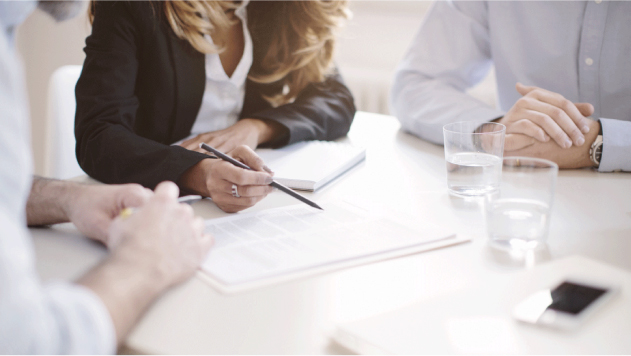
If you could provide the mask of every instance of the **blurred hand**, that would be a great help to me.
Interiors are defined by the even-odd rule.
[[[179,204],[177,201],[179,190],[173,182],[163,182],[156,187],[155,193],[145,204],[126,219],[116,218],[110,227],[110,238],[114,259],[128,261],[136,267],[149,272],[165,288],[180,283],[192,276],[206,257],[214,239],[209,235],[203,233],[204,223],[200,217],[195,217],[192,208],[186,204]]]
[[[273,123],[255,119],[246,119],[238,120],[238,122],[227,129],[211,132],[201,134],[180,144],[182,147],[199,152],[206,153],[207,152],[199,148],[200,143],[205,143],[217,149],[222,152],[230,152],[240,145],[246,145],[254,150],[260,144],[268,141],[272,139],[276,133],[274,124]]]
[[[139,207],[145,204],[153,194],[150,190],[136,184],[128,184],[126,185],[78,185],[72,190],[65,209],[69,220],[73,223],[82,234],[89,237],[100,241],[109,246],[110,243],[108,231],[112,222],[120,213],[124,208],[133,207]]]
[[[231,156],[249,166],[255,171],[246,170],[219,159],[204,159],[187,171],[182,177],[180,183],[204,196],[210,196],[217,206],[226,212],[233,213],[251,207],[268,195],[271,191],[272,173],[270,169],[265,166],[263,160],[249,147],[244,145],[237,147],[230,152]],[[237,184],[238,198],[232,195],[232,184]]]
[[[547,142],[551,139],[562,148],[569,148],[573,145],[582,146],[585,141],[584,135],[589,132],[589,121],[586,117],[593,115],[594,107],[588,103],[573,103],[559,94],[533,86],[527,86],[517,83],[516,88],[519,93],[523,95],[499,122],[507,126],[506,135],[505,151],[511,151],[521,149],[538,142]]]

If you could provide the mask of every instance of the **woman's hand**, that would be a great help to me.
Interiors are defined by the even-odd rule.
[[[222,130],[200,134],[193,138],[183,142],[180,146],[192,150],[204,153],[207,153],[199,148],[200,143],[205,143],[223,152],[230,152],[240,145],[244,145],[254,149],[260,144],[264,143],[276,138],[283,133],[284,127],[280,124],[270,121],[265,121],[257,119],[248,119],[247,118],[239,121],[229,128]]]
[[[218,207],[226,212],[233,213],[251,207],[268,195],[271,191],[272,173],[264,164],[263,160],[248,146],[243,145],[237,147],[230,152],[231,156],[251,167],[254,171],[245,170],[220,159],[204,159],[187,171],[180,180],[180,184],[202,195],[211,197]],[[232,185],[236,185],[239,197],[233,196]]]

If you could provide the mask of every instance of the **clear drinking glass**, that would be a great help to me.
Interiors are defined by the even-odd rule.
[[[542,159],[523,157],[505,157],[503,162],[501,182],[499,190],[485,196],[485,209],[487,232],[492,246],[507,249],[525,250],[537,248],[543,245],[547,237],[551,210],[558,171],[558,166],[553,162]]]
[[[448,124],[443,127],[448,189],[450,193],[459,196],[479,196],[497,190],[500,181],[506,129],[504,125],[496,123],[486,123],[482,124],[471,122],[458,122]]]

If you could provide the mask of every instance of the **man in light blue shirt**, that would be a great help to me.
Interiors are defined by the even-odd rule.
[[[15,47],[15,29],[38,4],[33,1],[0,1],[0,285],[0,354],[114,353],[138,318],[156,297],[172,286],[191,277],[204,259],[212,243],[212,237],[203,234],[203,220],[194,217],[191,207],[177,204],[178,187],[168,182],[160,184],[153,193],[137,185],[106,186],[102,185],[86,185],[31,177],[32,161],[30,149],[30,129],[22,69]],[[35,269],[33,246],[26,225],[43,225],[72,221],[82,233],[103,242],[112,251],[104,260],[74,283],[41,284]],[[70,3],[50,1],[39,5],[58,18],[63,16]],[[124,220],[117,216],[124,207],[137,207],[136,213]]]
[[[442,143],[442,126],[448,122],[463,121],[486,122],[495,120],[507,126],[505,154],[533,156],[554,160],[563,168],[596,167],[602,172],[618,170],[631,171],[631,2],[620,1],[594,0],[585,1],[438,1],[433,5],[397,71],[392,92],[392,106],[404,129],[431,142]],[[464,92],[483,79],[494,64],[496,70],[499,108],[492,108]]]

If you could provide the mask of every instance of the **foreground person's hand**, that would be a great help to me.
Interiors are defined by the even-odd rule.
[[[204,223],[200,217],[195,217],[192,208],[186,204],[179,204],[177,200],[179,191],[176,185],[170,182],[163,182],[157,186],[155,193],[144,206],[140,208],[128,218],[117,218],[112,224],[110,230],[110,244],[115,259],[121,259],[135,264],[137,268],[147,271],[165,288],[184,281],[193,275],[205,258],[213,242],[213,238],[209,235],[203,233]]]
[[[109,229],[112,222],[120,213],[123,209],[139,207],[145,204],[153,194],[150,190],[136,184],[116,185],[80,185],[78,184],[73,186],[66,198],[64,209],[69,220],[74,223],[78,230],[86,236],[100,241],[109,246]]]

